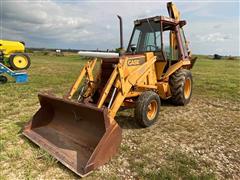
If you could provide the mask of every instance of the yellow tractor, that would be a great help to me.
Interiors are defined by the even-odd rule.
[[[168,3],[168,9],[170,17],[160,16],[151,17],[134,21],[134,28],[126,51],[124,51],[122,33],[122,21],[120,15],[120,35],[121,49],[120,53],[86,52],[78,52],[83,56],[93,57],[93,59],[88,61],[81,71],[79,76],[67,94],[62,99],[53,95],[41,93],[39,95],[39,99],[41,107],[25,127],[23,134],[39,146],[44,149],[74,172],[81,176],[85,176],[93,170],[107,162],[116,153],[122,138],[122,130],[114,118],[120,107],[129,108],[135,108],[135,118],[142,127],[148,127],[154,124],[158,119],[160,110],[161,100],[167,99],[171,99],[175,105],[186,105],[190,100],[192,93],[192,76],[190,71],[195,61],[191,56],[184,34],[183,27],[187,22],[179,19],[179,13],[176,8],[172,3]],[[100,65],[96,64],[100,59]]]
[[[25,53],[25,44],[24,42],[5,40],[0,40],[0,63],[1,63],[8,67],[12,70],[20,70],[27,69],[29,68],[31,63],[30,60],[29,56]]]

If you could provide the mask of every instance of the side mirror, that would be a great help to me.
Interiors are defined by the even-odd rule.
[[[136,49],[137,48],[135,44],[131,44],[130,46],[132,53],[135,53]]]

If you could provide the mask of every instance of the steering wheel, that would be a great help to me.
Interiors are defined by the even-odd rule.
[[[155,48],[156,51],[157,47],[158,46],[152,45],[147,45],[143,47],[145,48],[143,49],[146,49],[146,52],[149,46],[151,52],[151,49],[152,51],[151,47]]]

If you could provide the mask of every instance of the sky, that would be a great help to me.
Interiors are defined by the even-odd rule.
[[[166,5],[167,1],[138,1],[107,1],[103,1],[51,0],[14,0],[0,0],[0,14],[1,18],[0,27],[0,39],[20,40],[25,42],[27,47],[52,48],[91,49],[100,49],[102,50],[119,48],[119,22],[116,15],[121,15],[123,19],[124,45],[126,48],[133,28],[133,20],[153,16],[163,15],[168,16]],[[209,55],[216,54],[238,56],[240,55],[239,44],[240,40],[239,29],[240,24],[239,19],[240,4],[238,0],[220,1],[205,0],[199,1],[176,0],[178,1],[173,1],[181,12],[181,19],[187,20],[187,24],[184,28],[186,36],[190,44],[193,54],[205,54]]]

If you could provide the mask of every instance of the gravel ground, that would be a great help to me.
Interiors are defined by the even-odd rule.
[[[234,102],[222,101],[215,99],[203,99],[199,97],[193,97],[192,101],[186,107],[179,107],[173,106],[166,102],[162,106],[158,122],[150,128],[141,129],[133,119],[133,110],[123,111],[118,114],[117,120],[123,129],[123,141],[121,147],[120,154],[115,157],[110,163],[102,167],[97,173],[102,175],[111,174],[123,178],[132,179],[142,177],[159,177],[157,172],[164,172],[167,176],[175,178],[172,173],[179,173],[179,177],[187,178],[194,177],[199,177],[223,179],[229,178],[236,179],[240,179],[240,141],[239,137],[240,131],[240,121],[239,104]],[[181,170],[172,161],[183,165],[184,172],[175,172]]]
[[[193,70],[194,83],[193,98],[187,106],[181,107],[172,106],[169,102],[162,102],[161,111],[157,123],[149,128],[140,128],[134,119],[132,109],[120,111],[115,119],[123,129],[123,139],[118,153],[113,157],[111,161],[85,178],[88,179],[240,179],[240,136],[240,110],[239,101],[240,93],[239,80],[240,76],[236,73],[240,66],[240,61],[230,61],[228,60],[216,61],[200,58]],[[80,68],[85,61],[81,61],[78,56],[66,57],[32,56],[32,66],[29,71],[30,78],[30,82],[26,84],[20,85],[10,82],[0,87],[0,160],[1,164],[0,169],[0,179],[76,179],[80,178],[43,150],[26,139],[22,134],[22,129],[25,124],[39,108],[39,103],[37,97],[38,91],[50,91],[60,96],[66,93],[79,72]]]

